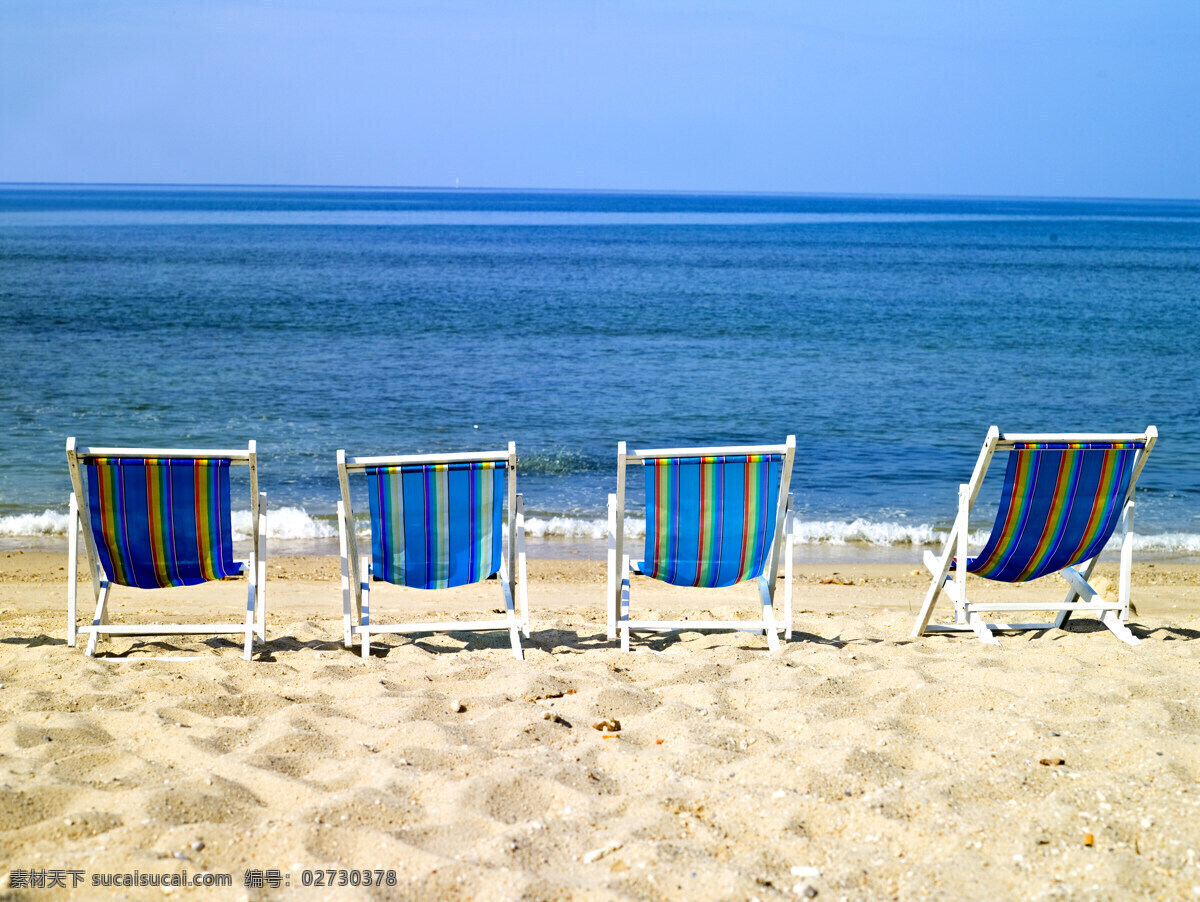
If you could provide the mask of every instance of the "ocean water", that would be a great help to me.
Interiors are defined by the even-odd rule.
[[[635,447],[780,441],[796,433],[799,449],[793,477],[805,554],[881,555],[907,560],[944,534],[989,424],[1008,431],[1135,431],[1155,423],[1161,437],[1139,484],[1136,526],[1144,551],[1200,560],[1200,202],[958,199],[390,190],[0,186],[0,538],[17,546],[65,536],[68,481],[63,448],[69,434],[85,445],[236,446],[256,438],[277,550],[329,547],[337,494],[335,455],[491,449],[516,441],[533,535],[592,549],[602,539],[606,494],[614,489],[616,441]],[[1004,467],[999,463],[972,526],[986,533]],[[640,503],[640,479],[633,479],[631,505]]]

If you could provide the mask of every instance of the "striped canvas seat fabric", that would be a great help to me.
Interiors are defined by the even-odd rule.
[[[488,461],[435,464],[367,467],[372,543],[373,577],[410,588],[433,589],[465,585],[481,581],[495,574],[501,565],[502,517],[506,483],[506,464]]]
[[[704,587],[726,587],[763,575],[774,537],[776,506],[783,459],[781,454],[651,459],[645,460],[647,522],[643,573],[674,585]]]
[[[1145,444],[1140,442],[1071,444],[1022,443],[1012,447],[1003,484],[1001,503],[989,538],[980,555],[969,560],[967,571],[992,580],[1016,583],[1031,580],[1090,559],[1101,551],[1114,532],[1119,521],[1138,452]]]
[[[94,458],[86,462],[91,528],[100,562],[108,581],[141,589],[192,585],[239,575],[242,566],[232,560],[229,460]]]

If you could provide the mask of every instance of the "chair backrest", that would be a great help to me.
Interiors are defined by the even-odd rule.
[[[980,554],[968,563],[968,571],[998,581],[1022,583],[1092,558],[1100,552],[1114,533],[1148,447],[1147,438],[1128,441],[1009,441],[1009,456],[999,508],[988,541]]]
[[[646,534],[642,571],[651,577],[678,585],[716,588],[730,586],[743,581],[777,573],[795,444],[793,435],[783,445],[660,449],[627,451],[624,441],[618,447],[617,517],[623,518],[625,499],[625,469],[628,463],[641,463],[645,466]]]
[[[395,457],[347,458],[339,451],[339,465],[344,507],[352,523],[347,472],[363,472],[367,478],[371,528],[372,577],[409,588],[436,589],[467,585],[487,579],[499,571],[503,558],[502,544],[506,503],[510,532],[515,524],[516,453],[514,444],[508,450],[476,454],[418,455]]]
[[[766,454],[661,458],[645,460],[646,510],[646,535],[643,573],[671,584],[701,587],[727,587],[763,574],[773,544],[776,521],[776,502],[783,465],[784,454]]]
[[[369,482],[373,574],[377,579],[414,588],[431,589],[466,585],[484,580],[496,573],[502,563],[502,529],[506,471],[504,462],[479,461],[462,463],[372,467],[366,470]]]
[[[229,469],[232,462],[248,463],[251,469],[252,509],[257,519],[257,492],[254,442],[247,451],[188,451],[109,448],[76,450],[72,439],[68,443],[68,459],[77,495],[87,499],[88,546],[109,582],[145,589],[192,585],[239,575],[243,566],[233,560]],[[86,495],[82,489],[86,474]]]

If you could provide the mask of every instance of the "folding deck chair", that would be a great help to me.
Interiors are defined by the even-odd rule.
[[[258,491],[255,441],[250,441],[247,450],[198,450],[114,448],[77,448],[75,437],[67,439],[66,451],[73,490],[69,498],[68,645],[75,646],[77,632],[89,634],[86,655],[94,656],[98,638],[105,635],[207,635],[244,634],[244,659],[250,660],[255,634],[265,642],[266,495]],[[248,588],[244,623],[110,624],[107,606],[113,584],[148,589],[188,586],[246,575]],[[230,466],[246,465],[249,469],[252,544],[249,562],[233,561],[230,492]],[[77,626],[78,532],[83,531],[84,547],[96,605],[91,625]]]
[[[941,556],[926,550],[924,561],[933,579],[912,632],[914,638],[929,632],[972,631],[983,643],[998,644],[992,632],[1061,628],[1074,612],[1094,611],[1118,639],[1132,645],[1140,642],[1123,623],[1128,619],[1133,535],[1134,493],[1137,479],[1158,437],[1153,425],[1143,434],[1001,434],[994,425],[988,433],[969,483],[960,486],[958,512]],[[967,598],[966,573],[1008,583],[1026,582],[1057,571],[1070,586],[1063,603],[975,603]],[[988,540],[978,557],[967,557],[968,518],[994,454],[1003,449],[1009,453],[999,507]],[[1103,548],[1119,527],[1121,534],[1119,589],[1116,602],[1104,599],[1088,582]],[[994,623],[983,620],[981,613],[1056,611],[1056,620],[1046,623]],[[954,624],[930,624],[933,608],[943,590],[955,604]]]
[[[785,581],[785,639],[792,633],[792,500],[789,490],[796,438],[790,435],[783,445],[638,450],[628,453],[625,441],[618,444],[617,493],[609,495],[608,639],[616,639],[619,627],[622,650],[629,651],[630,632],[659,632],[701,629],[765,632],[771,651],[779,647],[774,607],[776,581],[782,555]],[[674,585],[715,588],[756,579],[762,602],[762,618],[751,620],[661,621],[630,619],[630,575],[633,571]],[[632,563],[624,550],[626,470],[631,463],[644,465],[646,480],[646,532],[643,561]]]
[[[354,636],[360,636],[362,657],[369,658],[372,633],[403,634],[441,632],[508,630],[514,657],[523,658],[519,630],[529,637],[528,605],[526,587],[523,496],[516,492],[516,443],[509,443],[507,450],[497,452],[348,458],[342,449],[337,452],[341,499],[337,507],[341,555],[345,646],[352,647]],[[370,586],[372,579],[415,589],[440,589],[476,583],[498,575],[505,606],[505,619],[469,621],[374,623],[370,615]],[[367,476],[371,530],[371,557],[359,558],[348,476],[355,472]],[[503,513],[506,497],[508,533],[507,552],[502,554]],[[516,617],[513,597],[520,596],[521,620]]]

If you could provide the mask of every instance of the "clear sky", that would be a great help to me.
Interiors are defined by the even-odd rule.
[[[1200,0],[818,0],[429,0],[0,0],[0,181],[231,183],[560,188],[847,193],[1200,197]]]

